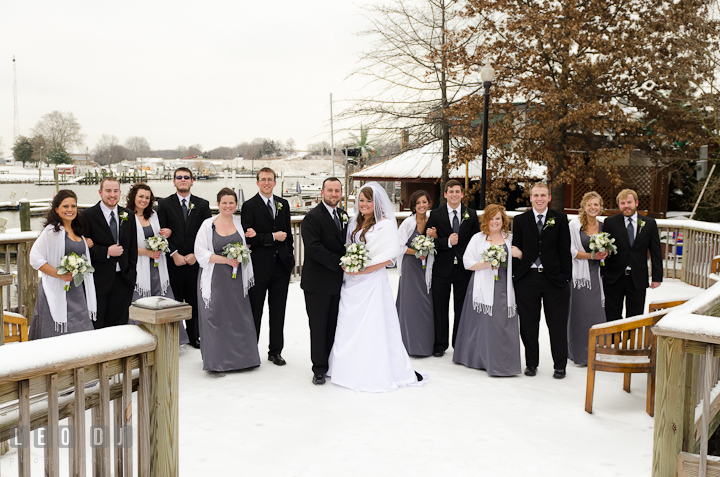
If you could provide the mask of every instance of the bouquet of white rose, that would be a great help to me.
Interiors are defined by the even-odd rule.
[[[591,251],[591,257],[595,253],[600,253],[607,252],[608,256],[617,253],[617,246],[614,244],[615,240],[608,232],[600,232],[589,237],[589,247]],[[601,266],[605,266],[604,260],[601,260]]]
[[[231,259],[236,259],[242,262],[243,266],[248,266],[251,251],[245,246],[242,243],[236,242],[227,244],[223,248],[222,255]],[[237,267],[233,267],[232,276],[233,279],[236,279],[237,275]]]
[[[79,286],[83,281],[85,274],[95,272],[94,268],[90,264],[88,258],[84,255],[79,255],[73,252],[61,258],[60,266],[57,269],[58,274],[63,275],[67,273],[72,273],[73,279],[76,286]],[[70,290],[70,284],[67,284],[63,287],[66,292]]]
[[[419,258],[422,256],[427,257],[422,259],[422,268],[426,270],[426,258],[437,253],[435,245],[433,238],[423,235],[419,235],[415,237],[411,243],[411,248],[416,249],[415,257]]]
[[[361,243],[352,243],[350,244],[345,244],[346,254],[340,259],[340,265],[344,268],[346,272],[353,273],[365,270],[367,265],[371,260],[365,244]]]
[[[504,247],[497,245],[492,245],[482,253],[480,262],[482,263],[486,262],[490,263],[495,276],[496,282],[499,278],[498,275],[498,271],[501,266],[507,269],[507,253]]]
[[[164,255],[170,252],[168,241],[166,238],[158,235],[145,239],[145,245],[147,249],[153,252],[161,251]],[[159,263],[159,259],[154,260],[154,267],[158,267]]]

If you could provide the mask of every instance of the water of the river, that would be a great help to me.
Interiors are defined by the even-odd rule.
[[[255,178],[236,178],[234,183],[229,179],[220,179],[213,181],[195,181],[191,193],[208,200],[211,205],[215,205],[217,192],[224,187],[230,187],[237,191],[241,186],[246,200],[258,193]],[[0,202],[10,201],[10,194],[16,191],[16,200],[26,196],[30,200],[37,199],[51,199],[55,193],[55,186],[41,186],[33,184],[0,184]],[[76,193],[80,204],[95,204],[99,199],[99,185],[78,185],[69,186],[60,186],[60,188],[70,188]],[[171,180],[154,181],[147,181],[157,198],[165,197],[174,193],[175,189]],[[0,215],[8,220],[6,227],[8,229],[20,227],[18,212],[4,211]],[[31,230],[41,230],[44,217],[31,217]],[[292,184],[299,180],[301,185],[306,186],[319,182],[302,178],[298,179],[294,178],[287,180]],[[275,195],[280,195],[282,189],[279,177],[274,191]],[[130,188],[132,184],[121,184],[121,191],[125,194]],[[125,207],[126,199],[124,195],[119,204]]]

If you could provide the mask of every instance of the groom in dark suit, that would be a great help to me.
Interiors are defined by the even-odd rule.
[[[663,280],[662,256],[658,230],[655,220],[637,213],[638,199],[636,192],[630,189],[624,189],[617,196],[618,206],[622,213],[606,219],[603,224],[603,231],[609,233],[615,240],[617,253],[606,258],[603,273],[603,284],[605,296],[605,310],[607,321],[622,319],[623,302],[625,302],[626,318],[644,313],[645,297],[649,279],[647,261],[648,253],[652,263],[652,281],[649,288],[658,288]]]
[[[288,201],[273,194],[273,189],[276,184],[276,174],[272,169],[267,167],[259,170],[256,176],[259,192],[243,204],[241,218],[244,230],[252,229],[257,233],[253,238],[247,238],[247,243],[251,247],[255,284],[249,291],[249,295],[258,338],[260,334],[261,323],[266,293],[268,297],[269,319],[269,347],[268,360],[279,366],[287,364],[281,355],[284,344],[283,332],[288,288],[292,269],[294,265],[293,244],[289,206]]]
[[[301,232],[305,248],[301,282],[301,287],[304,291],[307,315],[309,320],[311,339],[311,353],[313,376],[312,382],[317,385],[325,384],[325,374],[328,370],[328,360],[334,341],[343,275],[343,271],[340,265],[340,259],[345,253],[345,241],[348,217],[346,213],[337,206],[342,194],[342,185],[338,178],[332,177],[324,180],[322,188],[322,202],[308,213],[302,221]]]
[[[452,179],[446,183],[444,195],[448,205],[432,211],[427,223],[427,229],[434,229],[437,236],[435,240],[437,252],[433,267],[432,290],[435,332],[433,357],[442,357],[449,344],[449,305],[452,286],[454,299],[454,321],[452,337],[452,344],[455,345],[459,322],[468,285],[472,272],[465,269],[463,263],[463,255],[472,236],[481,231],[476,211],[465,206],[461,202],[463,195],[463,187],[459,181]]]
[[[157,214],[161,228],[168,228],[172,230],[172,234],[168,239],[171,259],[167,260],[169,280],[176,301],[184,301],[192,306],[192,319],[184,321],[191,346],[200,348],[199,340],[197,282],[199,268],[194,253],[195,239],[201,225],[211,214],[208,201],[190,194],[190,190],[193,184],[193,174],[188,168],[180,167],[174,172],[173,183],[176,188],[177,193],[163,199],[158,202]]]
[[[515,217],[513,224],[513,245],[522,251],[522,259],[513,258],[513,277],[520,324],[520,333],[525,349],[526,367],[525,376],[536,376],[539,360],[539,346],[538,341],[541,307],[544,307],[546,322],[550,333],[551,349],[554,365],[554,378],[560,379],[565,378],[568,348],[567,337],[567,324],[570,294],[570,281],[572,277],[572,258],[570,248],[570,234],[567,216],[561,212],[553,211],[548,208],[551,198],[548,186],[540,181],[531,188],[532,209]]]
[[[100,190],[101,201],[82,213],[87,225],[86,238],[91,239],[93,243],[89,253],[95,270],[94,277],[97,301],[97,319],[92,323],[96,329],[127,324],[129,316],[129,311],[136,280],[136,268],[138,253],[135,216],[133,212],[117,205],[121,195],[119,181],[111,176],[102,180]]]

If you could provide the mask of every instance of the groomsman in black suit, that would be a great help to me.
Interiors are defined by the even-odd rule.
[[[138,253],[135,216],[133,212],[117,205],[121,196],[119,181],[115,178],[109,177],[102,180],[99,193],[102,200],[82,213],[87,225],[86,237],[94,242],[89,252],[95,270],[94,277],[97,301],[97,320],[92,323],[96,329],[127,324],[136,280],[136,268]]]
[[[281,366],[287,364],[281,355],[284,344],[283,333],[288,289],[291,273],[294,266],[293,243],[289,206],[287,200],[272,194],[276,183],[276,174],[272,169],[267,167],[259,170],[256,176],[259,192],[243,204],[241,217],[244,230],[253,229],[257,235],[247,239],[247,244],[251,246],[255,285],[248,290],[258,339],[260,334],[262,316],[266,293],[268,297],[269,319],[269,348],[268,359],[275,364]]]
[[[159,201],[157,212],[161,228],[169,228],[173,232],[168,239],[171,259],[167,261],[170,284],[176,301],[184,301],[192,306],[192,319],[184,321],[191,346],[199,349],[198,306],[198,285],[197,281],[199,268],[194,253],[194,247],[196,236],[203,221],[212,216],[208,201],[190,194],[190,190],[194,182],[192,173],[188,168],[180,167],[174,172],[173,183],[176,188],[176,193]]]
[[[649,254],[652,264],[652,281],[649,288],[656,288],[660,286],[663,278],[662,257],[658,229],[655,219],[637,214],[638,198],[636,192],[630,189],[624,189],[617,196],[618,206],[622,213],[606,219],[603,224],[603,232],[608,232],[615,240],[617,254],[606,257],[603,272],[603,282],[605,297],[605,313],[608,321],[621,319],[623,305],[625,301],[626,318],[644,313],[645,298],[649,280],[647,259]]]
[[[301,225],[301,233],[305,248],[301,282],[301,287],[304,291],[307,315],[309,319],[311,339],[311,353],[313,376],[312,382],[317,385],[325,384],[325,374],[328,370],[328,359],[334,342],[341,288],[344,273],[340,265],[340,259],[345,253],[345,241],[348,217],[346,213],[337,206],[342,194],[342,185],[338,178],[332,177],[324,180],[322,188],[322,202],[305,216]]]
[[[464,194],[462,184],[453,178],[446,183],[444,195],[447,201],[446,207],[441,207],[432,211],[427,223],[427,229],[434,229],[437,236],[435,241],[437,252],[433,267],[432,290],[435,332],[435,339],[433,356],[442,357],[449,344],[449,304],[452,287],[454,299],[454,321],[451,345],[455,345],[460,316],[468,285],[472,272],[465,269],[463,263],[463,255],[472,236],[481,231],[476,211],[465,206],[461,202]]]
[[[539,348],[538,339],[541,310],[544,306],[546,322],[549,330],[552,356],[554,363],[554,378],[561,379],[566,376],[567,350],[567,324],[570,294],[570,281],[572,277],[572,268],[568,219],[564,213],[548,209],[551,198],[548,186],[540,181],[531,188],[531,197],[532,209],[514,218],[513,229],[513,245],[522,251],[522,259],[513,258],[513,276],[520,323],[520,331],[525,351],[526,367],[525,376],[536,376],[539,360]]]

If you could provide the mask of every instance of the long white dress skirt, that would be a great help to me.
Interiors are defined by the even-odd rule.
[[[329,359],[329,369],[328,373],[333,383],[347,388],[369,392],[386,392],[395,390],[399,387],[422,384],[427,381],[418,382],[406,350],[403,344],[395,302],[386,269],[384,268],[369,274],[356,276],[346,276],[341,291],[337,326],[334,343]]]

